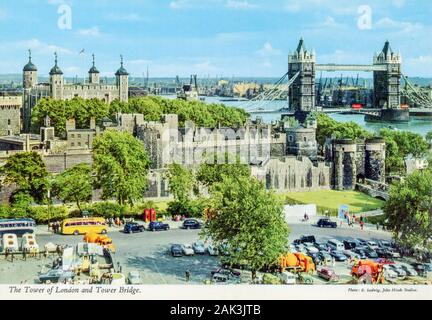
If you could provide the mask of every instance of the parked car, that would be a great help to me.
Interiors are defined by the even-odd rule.
[[[219,251],[218,248],[212,245],[209,245],[207,248],[207,250],[210,256],[217,256],[219,255]]]
[[[353,250],[354,253],[358,255],[360,259],[366,259],[367,257],[366,251],[362,249],[357,248]]]
[[[322,262],[324,262],[328,264],[332,263],[332,256],[326,251],[320,251],[318,254],[318,256]]]
[[[377,252],[371,249],[366,249],[365,252],[368,258],[370,258],[374,259],[379,258],[378,254],[376,253]]]
[[[407,275],[406,271],[403,269],[401,265],[397,264],[391,264],[389,265],[391,269],[395,271],[398,275],[398,277],[406,277]]]
[[[196,242],[195,242],[192,246],[195,253],[196,254],[205,254],[205,247],[203,242],[199,241],[198,241]]]
[[[330,255],[335,258],[336,261],[346,261],[347,259],[346,255],[345,255],[340,251],[334,250],[330,252]]]
[[[414,263],[412,264],[411,264],[420,276],[426,276],[427,274],[427,272],[432,272],[432,264],[422,263]]]
[[[391,268],[390,265],[384,265],[383,267],[384,273],[384,277],[387,278],[396,278],[398,277],[398,273]]]
[[[379,263],[386,265],[396,264],[395,263],[395,262],[391,260],[384,258],[380,258],[376,259],[376,262]]]
[[[367,241],[367,245],[370,249],[375,250],[379,248],[379,245],[374,241]]]
[[[391,247],[387,249],[388,252],[390,256],[390,258],[401,258],[401,256],[399,252],[395,249]]]
[[[316,243],[316,239],[315,236],[311,235],[307,236],[301,236],[300,241],[302,243],[312,243],[312,244]]]
[[[389,241],[382,240],[378,242],[379,247],[382,248],[392,248],[393,246],[393,244]]]
[[[359,246],[367,246],[367,241],[361,238],[356,238],[353,240],[357,242]]]
[[[40,282],[45,284],[56,283],[61,282],[65,280],[70,280],[74,279],[75,275],[72,271],[64,271],[61,269],[53,269],[44,274],[39,275],[39,280]]]
[[[217,274],[222,274],[227,275],[231,277],[239,277],[241,276],[241,272],[233,269],[231,268],[218,268],[212,271],[211,272],[212,275]]]
[[[222,274],[216,273],[212,275],[211,282],[215,284],[238,284],[240,283],[240,279],[235,277],[230,277],[224,274]]]
[[[162,231],[162,230],[166,231],[170,229],[170,228],[169,224],[167,224],[160,222],[151,222],[148,227],[150,231]]]
[[[308,254],[308,253],[305,246],[302,244],[298,245],[296,245],[297,252],[303,253],[304,254]]]
[[[384,258],[389,259],[387,258],[392,258],[392,254],[388,248],[378,248],[376,251],[377,254],[379,258]]]
[[[195,219],[186,219],[183,223],[183,229],[201,229],[202,227],[202,223]]]
[[[415,268],[410,265],[401,265],[402,269],[406,272],[407,276],[411,276],[415,277],[419,276],[418,272],[415,269]]]
[[[348,258],[355,259],[361,259],[360,255],[354,252],[354,251],[349,250],[346,250],[342,251],[344,255]]]
[[[279,276],[283,284],[296,284],[296,279],[297,279],[296,275],[290,272],[286,271],[285,271],[281,273],[280,272]]]
[[[192,245],[188,244],[183,244],[182,247],[182,251],[185,256],[191,256],[195,254],[194,250],[193,249]]]
[[[352,240],[344,240],[343,243],[346,250],[351,250],[356,248],[358,243]]]
[[[321,251],[327,251],[328,249],[328,245],[326,243],[322,242],[318,242],[314,244],[316,245],[315,246]]]
[[[319,248],[318,250],[315,246],[312,245],[308,245],[310,246],[306,246],[306,248],[305,248],[309,255],[310,254],[315,254],[319,252]]]
[[[328,281],[338,281],[339,279],[340,278],[336,275],[335,271],[329,268],[323,267],[317,271],[317,275],[321,278],[322,278]]]
[[[175,244],[171,246],[171,253],[173,257],[179,257],[183,256],[183,251],[182,246],[178,244]]]
[[[131,285],[138,285],[142,284],[142,282],[140,274],[138,271],[130,271],[127,277],[127,283]]]
[[[134,222],[129,222],[125,224],[123,232],[126,233],[135,233],[142,232],[146,229],[145,228],[144,226]]]
[[[323,228],[337,228],[337,223],[333,221],[332,221],[328,218],[322,218],[318,220],[317,225],[318,227]]]

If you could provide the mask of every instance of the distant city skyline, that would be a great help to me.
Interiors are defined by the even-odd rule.
[[[389,40],[394,51],[401,52],[403,60],[403,71],[407,76],[432,77],[432,51],[430,14],[432,7],[431,1],[411,0],[383,0],[378,3],[370,0],[275,0],[271,1],[255,0],[93,0],[86,1],[72,0],[23,0],[18,2],[0,1],[0,31],[1,35],[0,74],[19,74],[27,61],[28,49],[32,50],[33,61],[42,77],[47,75],[54,62],[54,52],[58,53],[60,67],[67,77],[84,77],[91,66],[93,52],[96,57],[96,65],[102,76],[112,77],[120,64],[120,54],[124,55],[126,68],[133,77],[143,77],[149,67],[150,77],[187,77],[191,74],[196,74],[200,77],[281,77],[287,70],[287,55],[295,49],[300,37],[304,38],[307,48],[316,50],[318,63],[348,63],[371,64],[374,53],[382,49],[385,41]],[[331,73],[327,76],[339,76]]]

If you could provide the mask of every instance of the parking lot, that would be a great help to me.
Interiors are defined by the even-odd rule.
[[[219,266],[219,258],[207,255],[196,255],[188,257],[172,257],[170,250],[171,244],[191,244],[199,239],[199,230],[186,230],[180,229],[175,224],[169,231],[151,232],[147,231],[133,234],[125,234],[118,229],[108,233],[116,247],[115,261],[120,263],[124,275],[133,270],[139,271],[144,284],[185,284],[185,271],[189,269],[191,273],[190,284],[201,284],[210,277],[211,271]],[[291,233],[289,237],[289,243],[303,235],[314,235],[318,241],[326,241],[331,238],[342,240],[349,238],[361,238],[365,240],[391,240],[391,235],[387,232],[371,229],[361,230],[359,226],[352,227],[344,226],[333,229],[319,228],[314,225],[315,221],[309,223],[303,222],[296,218],[292,218],[289,222]],[[23,282],[30,283],[37,283],[37,275],[43,265],[50,264],[52,260],[43,258],[41,260],[29,258],[24,262],[21,256],[17,256],[13,262],[5,261],[4,257],[0,257],[0,284],[18,284]],[[68,236],[49,234],[37,234],[37,241],[42,248],[49,241],[56,244],[73,246],[82,241],[83,236]],[[349,277],[350,269],[348,262],[337,262],[334,269],[338,275]],[[327,283],[315,276],[316,284]]]

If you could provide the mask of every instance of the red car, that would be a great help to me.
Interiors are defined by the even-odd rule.
[[[385,258],[379,258],[375,260],[376,262],[384,265],[388,265],[395,264],[395,262]]]
[[[318,276],[328,281],[338,281],[340,276],[336,275],[335,271],[329,268],[324,267],[324,268],[319,269],[317,272]]]

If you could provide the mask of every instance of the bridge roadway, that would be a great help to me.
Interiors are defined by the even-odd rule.
[[[382,109],[372,108],[360,109],[358,110],[350,108],[322,108],[317,111],[328,114],[333,114],[337,113],[344,114],[377,114]],[[258,109],[246,110],[251,114],[265,114],[278,113],[283,112],[287,114],[294,113],[284,108],[282,109],[266,109]],[[410,116],[432,117],[432,108],[410,108]]]
[[[316,70],[319,71],[335,72],[338,71],[355,71],[364,72],[383,71],[387,71],[387,65],[383,64],[375,65],[358,65],[350,64],[352,65],[334,64],[317,64],[316,66]]]

